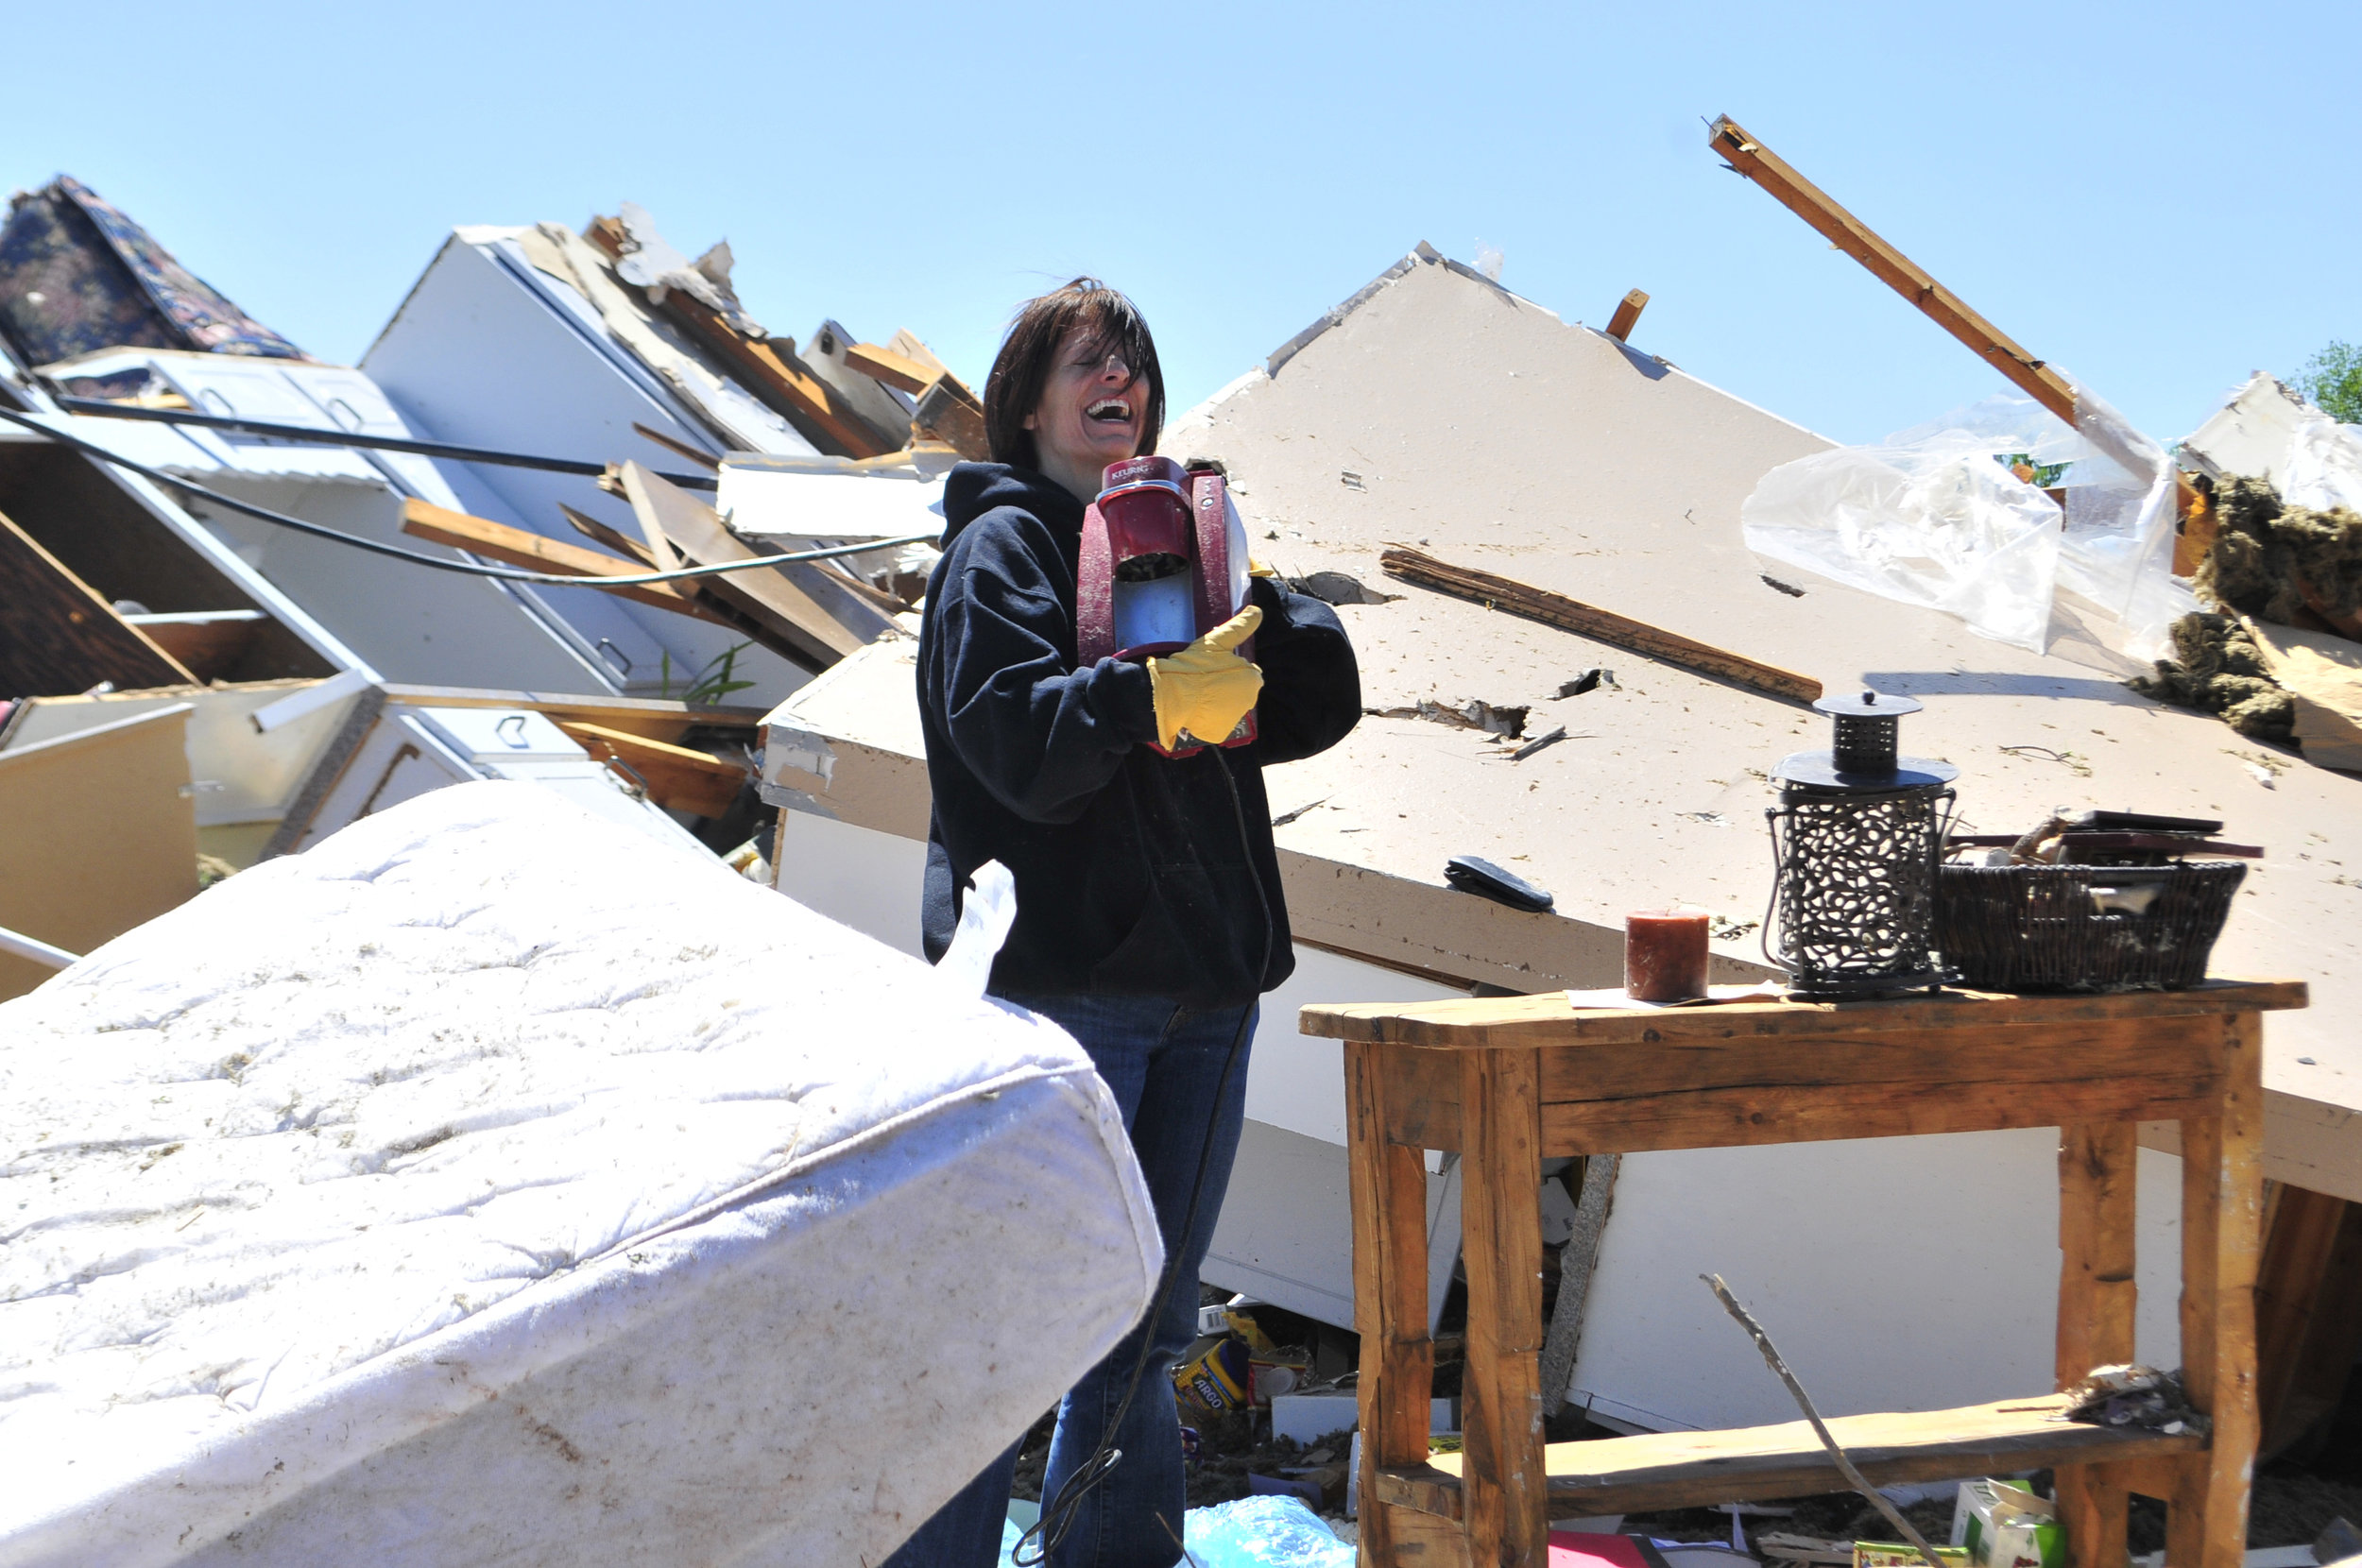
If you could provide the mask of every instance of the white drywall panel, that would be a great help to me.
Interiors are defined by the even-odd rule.
[[[2129,665],[2069,635],[2040,655],[1977,638],[1958,621],[1758,560],[1744,547],[1737,512],[1764,472],[1827,443],[1675,368],[1443,264],[1414,264],[1268,375],[1254,372],[1168,427],[1161,451],[1223,458],[1259,557],[1291,575],[1340,570],[1398,599],[1342,607],[1370,707],[1530,704],[1529,736],[1565,725],[1570,737],[1515,764],[1490,736],[1418,719],[1368,717],[1333,750],[1272,773],[1275,805],[1319,804],[1276,831],[1281,848],[1433,883],[1452,854],[1481,854],[1555,892],[1559,913],[1615,930],[1628,911],[1687,902],[1728,919],[1719,954],[1754,962],[1772,872],[1765,776],[1785,754],[1828,745],[1828,722],[1800,707],[1610,645],[1388,578],[1378,562],[1382,547],[1399,541],[1822,679],[1834,691],[1863,684],[1926,704],[1903,727],[1905,750],[1955,762],[1963,831],[2023,831],[2057,807],[2128,809],[2225,820],[2227,838],[2263,845],[2212,960],[2216,974],[2296,977],[2313,985],[2314,1007],[2266,1019],[2266,1175],[2362,1201],[2362,1037],[2348,1023],[2362,1001],[2362,798],[2353,776],[2295,762],[2200,714],[2148,702],[2122,685]],[[1615,670],[1617,683],[1562,699],[1561,684],[1589,665]],[[2245,395],[2250,412],[2291,406],[2268,382]]]
[[[529,609],[489,579],[373,555],[196,501],[191,509],[247,562],[316,614],[385,679],[401,683],[596,693],[611,689],[601,673]],[[224,493],[359,537],[456,559],[458,554],[402,533],[402,499],[381,480],[360,483],[273,478],[214,471],[204,482]]]
[[[1570,1402],[1650,1429],[1727,1427],[1794,1420],[1790,1398],[1697,1276],[1717,1271],[1758,1318],[1825,1415],[1947,1407],[2048,1391],[2053,1385],[2055,1304],[2060,1270],[2056,1129],[1629,1154],[1622,1159],[1571,1382]],[[2138,1359],[2160,1367],[2179,1364],[2180,1160],[2143,1149],[2137,1176]]]
[[[778,889],[802,905],[902,952],[921,956],[921,908],[926,858],[925,843],[793,810],[781,812],[782,838],[776,852],[775,870]]]
[[[1306,1036],[1298,1031],[1298,1013],[1306,1004],[1354,1001],[1406,1003],[1465,997],[1469,993],[1297,943],[1293,975],[1265,997],[1254,1039],[1245,1114],[1266,1124],[1342,1147],[1346,1143],[1346,1113],[1342,1041]]]
[[[700,450],[717,450],[712,436],[620,371],[583,321],[563,315],[482,247],[454,240],[444,245],[361,363],[410,425],[430,438],[505,452],[595,462],[638,459],[666,472],[688,467],[685,460],[636,434],[636,422]],[[551,602],[594,643],[606,637],[630,667],[617,684],[634,695],[661,695],[668,657],[674,695],[710,661],[740,639],[727,629],[588,590],[553,589]],[[572,545],[584,542],[556,508],[564,503],[637,538],[641,533],[626,503],[605,495],[588,477],[503,466],[454,464],[504,504],[520,525]],[[805,684],[807,673],[759,647],[740,654],[735,676],[757,684],[730,701],[773,704]]]
[[[1252,1296],[1341,1328],[1355,1329],[1348,1152],[1340,1146],[1249,1118],[1245,1122],[1220,1218],[1200,1273],[1201,1282]],[[1460,1165],[1455,1158],[1428,1177],[1429,1319],[1433,1325],[1449,1287],[1462,1236]]]

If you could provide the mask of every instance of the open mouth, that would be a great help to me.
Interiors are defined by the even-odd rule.
[[[1132,406],[1127,400],[1117,398],[1108,398],[1096,401],[1086,409],[1086,418],[1095,422],[1128,425],[1133,414]]]

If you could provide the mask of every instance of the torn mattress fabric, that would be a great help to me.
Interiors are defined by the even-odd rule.
[[[962,995],[924,965],[703,861],[513,782],[435,791],[218,885],[0,1009],[0,1564],[875,1564],[1115,1343],[1146,1306],[1162,1264],[1155,1219],[1113,1101],[1078,1048],[1054,1026]]]

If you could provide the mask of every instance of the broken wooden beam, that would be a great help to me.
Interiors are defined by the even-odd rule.
[[[813,569],[816,562],[795,566],[725,574],[706,579],[711,592],[762,625],[805,662],[824,669],[875,639],[892,625],[888,616]],[[713,566],[757,558],[756,553],[728,532],[714,510],[636,462],[624,463],[616,478],[652,545],[660,537],[699,565]]]
[[[1727,117],[1720,116],[1710,127],[1710,144],[1734,170],[1758,185],[1957,338],[2049,411],[2073,426],[2077,416],[2074,386],[2057,371],[2030,353]]]
[[[122,690],[197,683],[192,672],[136,627],[127,623],[104,598],[9,519],[0,516],[0,697],[75,695],[109,681]]]
[[[1726,116],[1719,116],[1710,128],[1710,145],[1734,171],[1754,181],[1887,284],[2044,407],[2072,426],[2131,474],[2148,472],[2149,460],[2117,439],[2104,420],[2087,429],[2077,423],[2077,395],[2072,383],[2045,362],[2034,356]]]
[[[652,307],[681,328],[723,363],[749,392],[825,451],[854,457],[875,456],[892,449],[893,443],[882,441],[841,396],[795,357],[792,340],[755,337],[680,288],[669,288]],[[593,217],[584,236],[612,262],[624,254],[626,237],[619,218]],[[651,291],[631,289],[636,298],[648,298]]]
[[[610,551],[639,565],[641,570],[650,571],[660,570],[654,553],[642,542],[560,502],[558,510],[576,530]]]
[[[920,362],[879,345],[863,343],[847,346],[846,362],[852,367],[885,384],[915,396],[925,391],[940,372],[932,370]]]
[[[693,601],[667,585],[624,585],[600,583],[599,578],[636,575],[649,568],[488,520],[411,499],[403,503],[402,533],[459,549],[471,554],[529,570],[582,577],[585,585],[659,608],[702,619],[713,619]]]
[[[1606,335],[1624,343],[1635,326],[1650,298],[1644,291],[1635,288],[1629,291],[1617,307],[1605,331]]]
[[[1440,561],[1414,550],[1396,546],[1382,553],[1380,566],[1391,575],[1411,583],[1582,635],[1786,700],[1811,703],[1823,696],[1823,683],[1808,676],[1776,667],[1509,578]]]

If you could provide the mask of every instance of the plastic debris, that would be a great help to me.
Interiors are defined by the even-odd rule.
[[[1202,1568],[1354,1568],[1357,1548],[1341,1541],[1305,1503],[1293,1496],[1255,1496],[1213,1507],[1188,1510],[1183,1533],[1188,1552]]]

